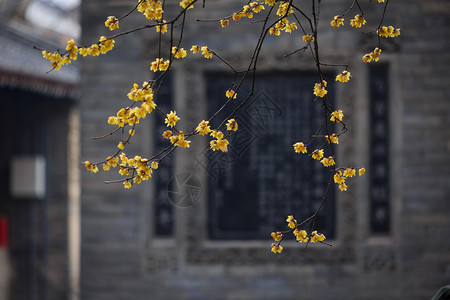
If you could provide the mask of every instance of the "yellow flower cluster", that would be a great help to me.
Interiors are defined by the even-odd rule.
[[[42,53],[43,57],[51,62],[51,66],[56,70],[58,70],[60,69],[62,65],[69,64],[70,62],[70,60],[68,56],[62,57],[60,53],[43,50]]]
[[[343,112],[342,110],[338,110],[331,113],[330,121],[335,122],[342,122],[342,120],[344,116]]]
[[[187,9],[185,8],[189,9],[193,8],[193,5],[190,5],[195,1],[193,0],[182,0],[181,2],[180,0],[180,5],[183,9]]]
[[[314,41],[315,39],[311,34],[307,34],[302,36],[302,41],[306,43],[308,43]]]
[[[197,45],[193,45],[190,50],[191,51],[195,54],[200,52],[201,49],[202,53],[202,54],[204,57],[209,59],[213,57],[213,53],[209,49],[207,46],[201,46],[201,47]]]
[[[273,35],[279,36],[283,30],[287,33],[290,33],[298,28],[295,22],[290,23],[287,19],[288,18],[283,18],[275,24],[275,26],[270,28],[269,31],[270,34],[275,34]]]
[[[366,24],[366,20],[361,15],[357,14],[358,15],[355,15],[354,19],[352,19],[350,20],[350,24],[351,26],[356,28],[360,28],[361,26]]]
[[[158,161],[153,161],[150,163],[148,159],[137,156],[133,158],[129,158],[123,151],[119,154],[112,157],[109,156],[105,161],[100,163],[94,164],[86,160],[84,163],[87,170],[94,173],[98,173],[98,166],[96,165],[102,164],[103,171],[109,171],[113,168],[119,167],[118,173],[123,176],[132,176],[123,181],[124,188],[129,189],[133,182],[138,184],[151,178],[154,169],[158,169]]]
[[[175,45],[173,48],[172,46],[172,54],[174,54],[174,57],[178,59],[181,58],[185,58],[187,55],[186,49],[185,51],[184,48],[182,48],[178,49]]]
[[[169,68],[170,62],[169,60],[164,61],[163,58],[157,58],[156,60],[151,63],[151,65],[150,70],[154,72],[161,71],[165,71]]]
[[[285,16],[293,13],[293,11],[292,7],[289,2],[281,1],[280,2],[278,9],[276,13],[276,15],[281,16]]]
[[[257,2],[252,2],[247,5],[243,6],[243,8],[237,13],[233,13],[232,18],[234,21],[238,21],[242,18],[246,17],[250,19],[253,18],[253,13],[258,13],[265,9],[264,5],[260,4]]]
[[[336,81],[341,81],[339,82],[345,83],[349,81],[351,76],[351,73],[346,70],[345,70],[343,71],[342,72],[342,73],[337,75],[336,77]]]
[[[166,33],[168,31],[168,27],[166,22],[164,19],[160,24],[155,26],[156,32]]]
[[[201,48],[202,54],[204,57],[209,59],[212,58],[213,54],[212,53],[207,46],[202,46]]]
[[[365,63],[369,63],[373,60],[374,61],[378,61],[381,54],[381,49],[377,48],[375,48],[373,52],[366,54],[362,57],[363,62]]]
[[[114,16],[109,16],[105,22],[105,26],[109,28],[112,31],[118,28],[119,28],[119,20]]]
[[[286,220],[290,229],[295,236],[297,241],[300,243],[305,243],[309,241],[313,243],[325,241],[326,237],[322,234],[316,231],[312,231],[309,235],[305,229],[303,230],[298,228],[299,226],[296,219],[291,215],[289,215]],[[285,234],[281,232],[271,232],[271,236],[276,243],[271,243],[271,251],[274,253],[282,253],[283,248],[280,244]]]
[[[334,157],[332,156],[327,157],[329,158],[323,158],[320,162],[326,167],[334,166],[335,164]]]
[[[400,28],[394,29],[393,25],[388,27],[384,26],[377,30],[377,34],[380,36],[387,38],[394,37],[396,37],[400,35]]]
[[[334,15],[334,18],[330,23],[331,26],[334,27],[339,27],[341,24],[343,27],[344,23],[344,18],[339,16],[340,15],[336,15],[335,17]]]
[[[212,131],[211,130],[209,125],[209,121],[202,120],[199,124],[196,129],[196,132],[203,136],[207,134]]]
[[[214,151],[219,150],[223,152],[228,152],[228,147],[229,143],[227,139],[225,139],[222,131],[218,130],[211,130],[209,125],[209,121],[202,120],[198,125],[195,130],[198,134],[203,135],[210,134],[214,139],[210,141],[210,148]],[[228,131],[238,131],[238,124],[235,119],[228,119],[226,126]]]
[[[176,124],[180,119],[176,114],[176,111],[169,111],[171,112],[167,114],[165,120],[166,125],[167,123],[167,127],[174,127]]]
[[[185,137],[183,131],[179,131],[179,135],[171,135],[169,139],[171,143],[175,145],[176,146],[183,148],[189,148],[190,146],[190,141],[185,140]]]
[[[229,20],[227,19],[222,19],[221,21],[220,19],[221,27],[225,27],[229,25]]]
[[[225,93],[226,97],[230,99],[233,98],[231,99],[236,99],[237,95],[237,93],[232,89],[228,89]]]
[[[330,143],[339,144],[339,140],[337,135],[334,132],[331,136],[325,135],[326,142],[327,141],[330,145]]]
[[[323,158],[324,150],[322,149],[317,149],[312,152],[312,158],[316,160],[321,160]]]
[[[295,152],[298,153],[307,153],[307,148],[304,144],[303,142],[298,142],[293,145],[294,149]]]
[[[104,36],[101,36],[98,43],[92,45],[88,47],[82,47],[79,49],[79,53],[84,57],[89,55],[96,56],[107,53],[108,52],[114,48],[114,45],[115,41]]]
[[[334,174],[334,182],[339,185],[338,186],[341,191],[345,191],[347,190],[347,186],[345,182],[346,179],[349,178],[354,177],[356,174],[356,169],[352,168],[345,168],[343,172],[339,170]],[[365,171],[366,172],[364,168],[360,168],[358,172],[359,176],[365,175]]]
[[[227,147],[229,143],[227,139],[224,138],[224,133],[218,130],[212,130],[209,135],[215,138],[215,140],[210,141],[210,148],[214,151],[219,150],[225,153],[228,152],[228,148]]]
[[[144,82],[142,89],[135,83],[130,91],[127,95],[130,100],[138,101],[143,102],[140,107],[136,106],[132,108],[128,108],[130,107],[120,109],[115,116],[108,117],[108,123],[112,125],[116,125],[123,128],[127,124],[131,126],[139,123],[140,118],[145,118],[147,114],[151,113],[156,107],[156,105],[153,100],[153,92],[148,82]],[[134,135],[134,130],[130,131],[130,135]]]
[[[271,251],[274,253],[281,253],[283,249],[283,247],[282,246],[278,244],[278,245],[274,243],[272,243],[271,246]]]
[[[325,89],[327,85],[327,82],[324,80],[323,79],[321,83],[315,83],[314,89],[313,90],[313,94],[318,97],[323,97],[329,92]]]
[[[97,166],[97,165],[90,163],[92,162],[86,161],[84,162],[86,169],[87,167],[87,171],[94,173],[97,173],[99,170]]]
[[[235,119],[229,119],[227,122],[226,126],[228,131],[237,131],[238,129],[238,125]]]
[[[59,53],[50,51],[43,50],[42,53],[43,57],[51,62],[51,66],[56,70],[60,69],[62,65],[66,65],[71,63],[71,60],[76,60],[77,58],[78,47],[75,44],[74,40],[72,39],[67,42],[66,51],[67,49],[67,54],[63,56]]]
[[[281,241],[283,237],[283,234],[280,232],[272,232],[271,235],[275,242],[276,241]]]
[[[158,20],[162,19],[163,16],[162,1],[150,0],[138,0],[139,3],[137,7],[137,10],[143,14],[147,19],[152,20]]]
[[[190,50],[191,52],[192,50],[193,54],[195,54],[201,51],[199,50],[201,49],[200,46],[196,45],[193,45]]]

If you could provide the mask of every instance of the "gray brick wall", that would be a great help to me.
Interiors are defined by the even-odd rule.
[[[162,241],[154,236],[151,229],[154,221],[151,212],[154,201],[152,181],[126,191],[119,185],[103,185],[103,179],[114,177],[113,173],[96,175],[82,171],[82,198],[81,299],[388,299],[429,299],[442,286],[450,282],[450,247],[449,152],[450,130],[446,124],[450,111],[448,38],[450,29],[447,1],[391,1],[386,23],[403,28],[397,44],[387,42],[380,61],[389,64],[390,92],[390,160],[392,228],[390,236],[377,237],[369,234],[367,215],[369,211],[368,182],[365,177],[354,181],[346,194],[339,194],[337,201],[337,236],[331,248],[318,246],[306,249],[287,243],[282,255],[273,255],[268,251],[269,240],[252,242],[215,242],[207,240],[207,204],[205,198],[192,209],[175,209],[176,222],[174,238]],[[108,132],[112,128],[106,124],[106,118],[127,104],[126,94],[134,82],[139,84],[150,78],[149,66],[155,44],[147,32],[118,39],[114,51],[98,58],[82,58],[82,100],[80,104],[82,131],[81,160],[98,161],[113,152],[121,134],[101,141],[90,141],[90,137]],[[324,59],[332,61],[339,60],[349,64],[353,77],[348,89],[337,89],[337,101],[347,114],[350,130],[339,146],[339,156],[347,165],[366,164],[368,160],[367,134],[371,131],[367,122],[368,84],[368,67],[361,64],[361,55],[376,47],[376,42],[364,38],[349,27],[347,16],[345,28],[336,33],[330,28],[321,39]],[[173,69],[174,102],[178,113],[186,116],[183,124],[193,124],[204,118],[205,92],[204,72],[225,69],[216,59],[205,65],[192,59],[184,64],[176,64]],[[243,30],[234,24],[225,30],[211,24],[197,23],[187,28],[184,47],[188,48],[195,43],[207,44],[235,63],[243,63],[251,50],[252,33],[235,41],[232,37]],[[84,1],[82,7],[83,45],[94,41],[108,32],[102,23],[108,15],[118,15],[131,6],[124,2]],[[282,55],[297,48],[300,41],[268,39],[260,70],[277,71],[283,66],[292,71],[312,70],[309,60],[300,55],[282,60]],[[141,125],[135,138],[125,153],[148,155],[153,135],[152,122],[147,119]],[[203,149],[198,144],[188,151],[177,151],[175,173],[187,170],[197,173],[206,187],[206,179],[191,159]],[[342,12],[346,9],[344,1],[334,1],[322,13],[323,20],[331,19],[336,11]],[[120,25],[122,31],[142,23],[145,19],[138,14]],[[227,10],[232,2],[211,4],[206,7]],[[188,19],[212,17],[201,10]],[[222,30],[228,42],[220,40]],[[368,14],[367,20],[376,20],[372,14]]]

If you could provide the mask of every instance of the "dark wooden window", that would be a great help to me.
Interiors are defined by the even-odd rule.
[[[167,237],[173,235],[173,225],[174,221],[173,206],[168,196],[169,189],[169,184],[173,175],[173,166],[174,160],[173,155],[170,155],[165,158],[163,163],[160,164],[158,170],[154,174],[152,179],[155,183],[154,222],[155,229],[154,230],[155,235],[162,237]],[[162,111],[167,112],[173,110],[171,86],[170,78],[167,78],[164,82],[159,91],[155,101]],[[165,125],[164,118],[159,112],[155,111],[152,115],[155,119],[155,154],[168,146],[167,140],[163,139],[161,134],[168,129]]]
[[[370,146],[371,151],[370,158],[370,198],[371,202],[370,219],[370,224],[372,233],[377,234],[385,234],[390,232],[390,212],[389,179],[389,98],[388,93],[389,89],[388,72],[388,68],[385,64],[370,68],[370,127],[371,125]]]
[[[229,138],[230,144],[228,153],[207,150],[202,154],[208,156],[208,164],[204,169],[208,177],[209,233],[210,239],[266,239],[272,230],[286,230],[286,216],[292,214],[300,221],[310,216],[319,205],[327,185],[331,168],[325,168],[318,162],[305,155],[295,154],[292,145],[298,141],[309,141],[320,125],[323,115],[320,102],[315,102],[312,88],[317,81],[317,75],[307,74],[258,75],[253,96],[236,118],[239,126],[238,132]],[[230,86],[231,81],[229,77],[218,74],[208,74],[208,93],[209,115],[211,115],[226,101],[225,92]],[[326,206],[317,218],[316,228],[332,239],[334,233],[333,227],[335,218],[334,201],[334,183],[328,195]],[[237,105],[245,98],[245,93],[239,91]],[[333,80],[329,79],[328,91],[333,94]],[[245,91],[250,91],[250,80],[241,87]],[[218,126],[218,122],[213,122],[212,127]],[[222,116],[229,114],[231,107]]]

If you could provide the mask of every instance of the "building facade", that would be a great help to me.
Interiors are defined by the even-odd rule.
[[[76,68],[47,73],[51,68],[38,49],[55,49],[62,48],[57,35],[30,24],[24,16],[29,1],[0,1],[0,97],[2,105],[1,116],[4,121],[5,137],[0,151],[3,158],[0,164],[2,177],[1,184],[3,193],[0,199],[0,217],[1,221],[0,240],[1,262],[0,299],[64,299],[70,296],[73,264],[71,266],[70,242],[74,235],[70,233],[69,215],[70,197],[70,189],[76,182],[73,171],[78,169],[78,148],[76,128],[77,117],[76,106],[78,95],[77,85],[78,75]]]
[[[377,64],[362,64],[361,57],[377,46],[376,38],[356,32],[347,24],[339,30],[328,26],[329,20],[349,7],[343,0],[323,4],[320,44],[323,61],[348,64],[352,78],[347,86],[332,83],[342,67],[324,68],[337,107],[343,110],[349,129],[337,147],[339,164],[353,167],[366,166],[367,175],[349,182],[349,191],[332,190],[316,225],[327,234],[330,245],[301,246],[293,241],[285,241],[283,254],[270,253],[270,232],[284,229],[286,216],[291,213],[303,219],[316,209],[326,185],[326,175],[309,162],[290,153],[293,142],[309,136],[320,121],[320,105],[313,102],[312,87],[317,78],[311,58],[305,53],[288,54],[301,47],[301,41],[286,37],[268,38],[261,53],[253,98],[237,117],[240,128],[226,155],[207,150],[208,138],[194,136],[189,150],[179,149],[163,162],[150,181],[124,190],[121,184],[103,184],[104,180],[117,179],[113,173],[92,174],[84,171],[81,176],[81,299],[430,299],[437,290],[450,282],[450,249],[449,148],[450,132],[445,123],[450,115],[448,63],[449,7],[446,1],[396,1],[391,3],[384,22],[402,28],[401,37],[383,42],[383,54]],[[81,120],[81,160],[100,161],[112,154],[124,136],[120,133],[99,141],[89,139],[112,131],[106,119],[128,104],[126,95],[133,84],[152,79],[150,64],[157,55],[157,36],[149,29],[118,38],[113,52],[96,58],[88,57],[82,61],[80,116]],[[190,58],[174,65],[155,102],[165,111],[176,110],[181,117],[181,128],[195,128],[200,121],[209,117],[224,102],[224,92],[230,85],[229,68],[218,59]],[[233,66],[240,69],[247,65],[258,38],[252,23],[233,24],[223,29],[216,23],[194,21],[229,15],[241,6],[239,0],[218,3],[206,2],[206,8],[197,7],[188,17],[182,47],[189,49],[193,44],[207,45]],[[119,16],[133,7],[126,1],[84,1],[82,5],[82,44],[89,44],[108,32],[103,23],[108,15]],[[166,128],[160,118],[152,114],[141,123],[126,153],[148,157],[166,144],[159,137]],[[137,12],[119,26],[124,31],[140,26],[147,20]],[[377,24],[383,5],[372,11],[364,2],[368,23]],[[165,4],[170,8],[179,6],[177,2]],[[243,85],[244,92],[252,87]]]

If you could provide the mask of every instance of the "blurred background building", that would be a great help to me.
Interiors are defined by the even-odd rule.
[[[1,241],[0,284],[0,299],[67,299],[69,289],[69,237],[68,214],[70,177],[68,172],[70,164],[79,164],[71,159],[78,149],[69,147],[69,138],[76,142],[73,132],[73,122],[78,99],[78,71],[76,66],[63,70],[46,74],[51,68],[42,57],[41,51],[34,49],[64,49],[68,36],[79,34],[77,5],[70,8],[59,6],[56,2],[40,1],[0,1],[0,97],[2,106],[1,115],[6,136],[0,151],[3,159],[0,164],[2,177],[1,186],[3,193],[0,199]]]
[[[448,1],[390,1],[384,24],[402,28],[401,37],[382,41],[382,56],[377,64],[362,64],[361,57],[378,46],[376,38],[349,27],[350,12],[343,28],[332,28],[327,24],[336,14],[345,12],[351,3],[339,0],[323,3],[320,43],[323,62],[348,64],[353,77],[347,85],[334,84],[334,77],[343,67],[325,67],[329,91],[344,114],[349,130],[342,138],[336,153],[341,166],[367,167],[367,175],[350,181],[347,193],[332,189],[316,225],[332,245],[301,245],[292,241],[283,242],[283,254],[270,253],[270,232],[286,229],[285,216],[293,214],[298,220],[309,216],[319,203],[328,175],[319,164],[291,152],[293,142],[308,139],[320,123],[320,104],[313,102],[312,87],[318,80],[308,53],[286,55],[302,47],[302,42],[289,36],[268,37],[261,55],[254,96],[237,118],[239,128],[226,154],[208,151],[208,138],[193,137],[191,149],[179,149],[162,163],[151,180],[125,191],[121,184],[104,184],[103,180],[119,178],[119,174],[78,172],[81,160],[101,161],[113,153],[122,134],[94,141],[90,137],[104,135],[113,129],[105,120],[128,104],[126,95],[134,83],[151,80],[150,63],[157,55],[158,38],[152,29],[117,38],[115,50],[105,55],[80,59],[79,91],[76,64],[45,75],[49,65],[33,47],[61,50],[70,37],[77,37],[78,27],[70,21],[78,4],[70,1],[0,1],[2,18],[0,39],[9,39],[0,45],[1,95],[9,140],[1,150],[8,160],[2,166],[6,193],[0,203],[0,213],[8,228],[7,251],[12,272],[9,299],[420,299],[430,299],[437,290],[450,282],[450,142],[449,64],[450,8]],[[175,63],[155,102],[164,111],[177,110],[182,129],[195,128],[201,119],[207,119],[225,100],[224,92],[230,87],[230,69],[218,59],[207,60],[192,55]],[[189,49],[193,44],[207,45],[238,69],[246,67],[257,39],[257,23],[241,22],[222,29],[219,24],[194,20],[221,18],[242,7],[241,0],[224,1],[206,1],[205,9],[199,4],[187,17],[182,47]],[[82,1],[80,45],[90,44],[111,32],[103,25],[108,15],[120,16],[136,4],[128,1]],[[142,121],[125,153],[148,157],[166,145],[159,137],[165,128],[163,119],[153,113]],[[46,176],[45,184],[32,181],[34,189],[25,196],[10,192],[12,165],[20,165],[24,158]],[[378,24],[382,4],[361,2],[368,24]],[[120,32],[143,25],[147,20],[137,11],[120,24]],[[50,13],[45,21],[32,13],[31,8]],[[166,1],[166,10],[179,10],[178,1]]]

